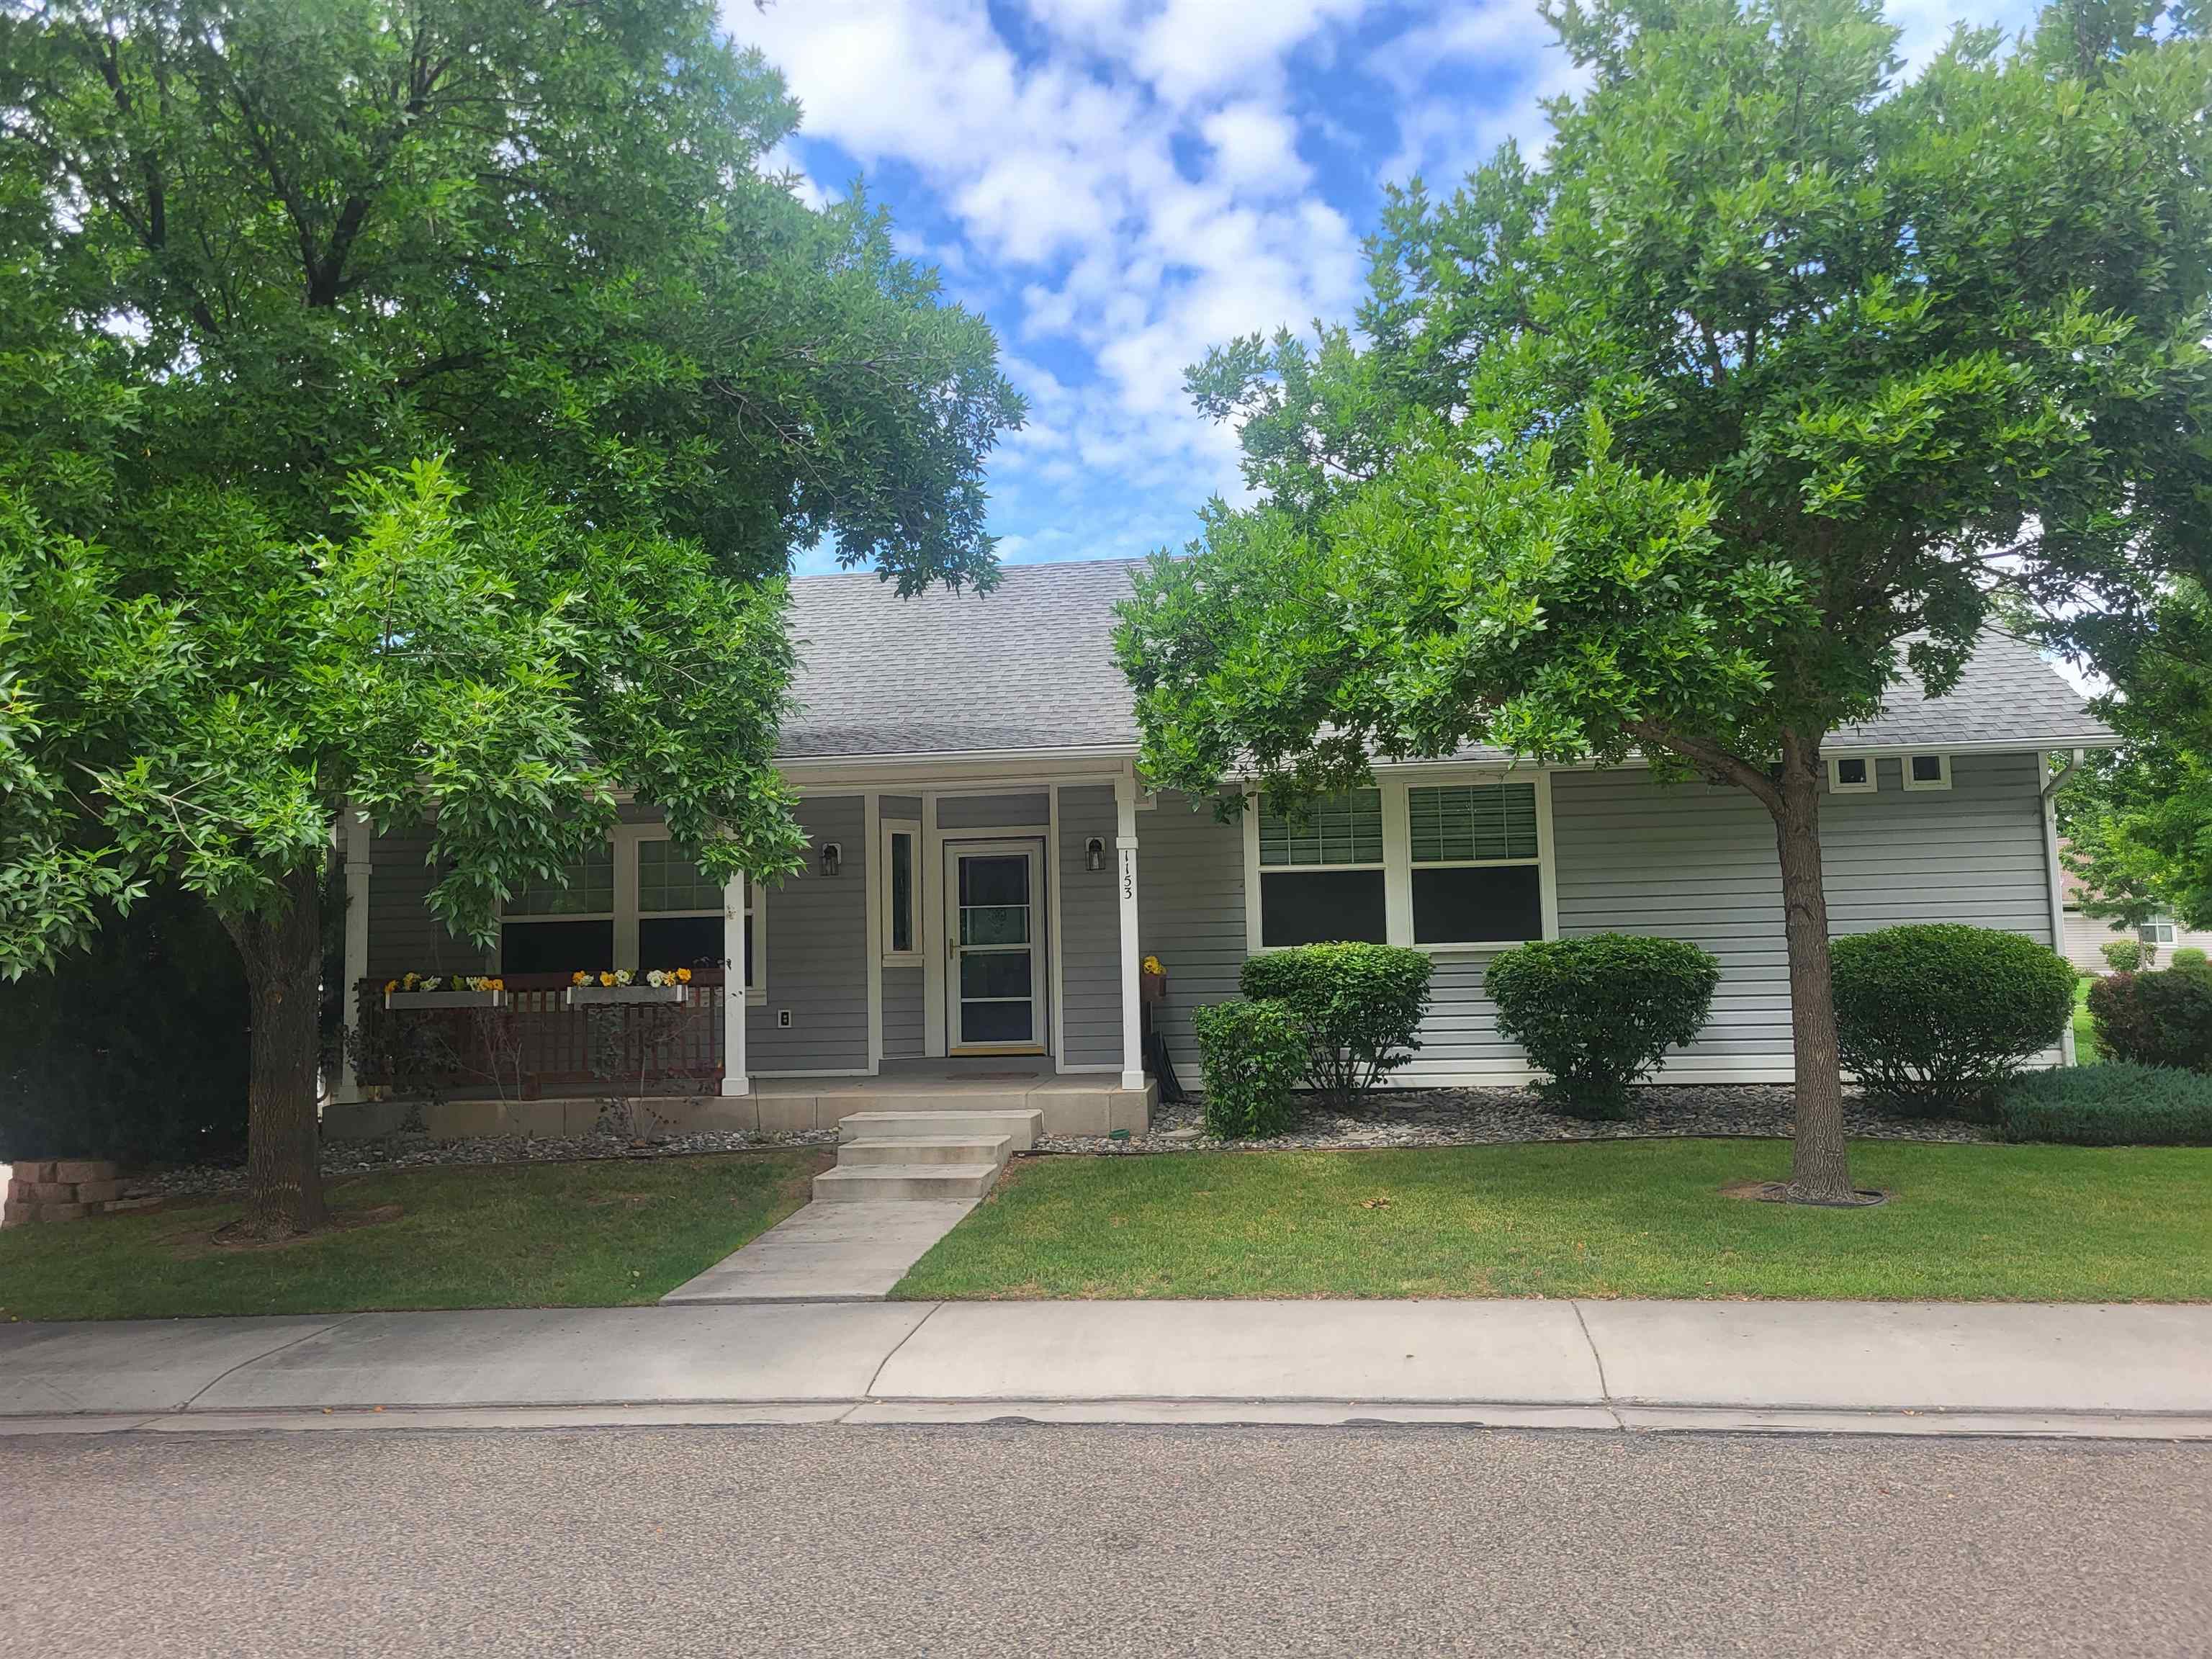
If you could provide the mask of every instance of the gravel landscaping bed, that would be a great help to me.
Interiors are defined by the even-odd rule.
[[[322,1168],[325,1176],[431,1165],[483,1165],[693,1156],[770,1147],[835,1144],[838,1133],[834,1130],[787,1133],[712,1131],[674,1135],[664,1139],[636,1140],[612,1133],[555,1138],[485,1137],[436,1143],[422,1134],[400,1134],[381,1140],[338,1143],[323,1147]],[[244,1165],[184,1165],[136,1176],[127,1185],[134,1194],[166,1196],[229,1190],[243,1186]]]
[[[1789,1136],[1794,1091],[1784,1085],[1654,1085],[1638,1092],[1643,1115],[1631,1121],[1592,1123],[1547,1109],[1529,1090],[1458,1088],[1376,1091],[1370,1105],[1350,1115],[1318,1107],[1308,1112],[1291,1134],[1229,1142],[1206,1133],[1199,1104],[1159,1105],[1148,1133],[1121,1140],[1047,1135],[1038,1144],[1042,1152],[1109,1155],[1182,1152],[1430,1146],[1647,1137]],[[1964,1143],[1988,1140],[1984,1128],[1966,1122],[1896,1116],[1846,1096],[1845,1130],[1851,1137]]]
[[[1306,1114],[1292,1133],[1255,1140],[1224,1141],[1205,1133],[1199,1104],[1160,1105],[1146,1133],[1125,1139],[1047,1135],[1038,1142],[1038,1152],[1109,1156],[1185,1152],[1431,1146],[1664,1136],[1789,1136],[1793,1091],[1781,1085],[1656,1085],[1639,1093],[1644,1115],[1631,1121],[1590,1123],[1549,1110],[1527,1089],[1443,1089],[1376,1091],[1367,1108],[1352,1115],[1317,1108]],[[649,1140],[634,1140],[615,1133],[544,1139],[489,1137],[434,1143],[419,1133],[325,1146],[322,1169],[329,1176],[408,1167],[684,1157],[768,1147],[836,1144],[838,1132],[832,1129],[782,1133],[735,1131],[700,1132]],[[1990,1139],[1983,1127],[1964,1122],[1899,1117],[1846,1097],[1846,1129],[1850,1137],[1977,1143]],[[170,1196],[234,1189],[243,1184],[243,1164],[182,1166],[136,1176],[127,1185],[133,1195]]]

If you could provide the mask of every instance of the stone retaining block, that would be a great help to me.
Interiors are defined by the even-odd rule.
[[[4,1207],[0,1207],[0,1226],[12,1227],[33,1222],[52,1223],[68,1222],[105,1212],[148,1207],[153,1199],[131,1195],[116,1164],[106,1160],[19,1160],[8,1186]]]

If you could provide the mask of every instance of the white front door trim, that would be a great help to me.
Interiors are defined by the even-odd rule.
[[[945,838],[942,853],[944,960],[943,994],[948,1056],[1048,1054],[1051,1000],[1048,994],[1048,943],[1056,922],[1048,915],[1047,848],[1049,839],[1043,834],[1007,835],[995,831],[985,836]],[[1029,937],[1022,947],[1030,962],[1030,1041],[1012,1042],[963,1042],[960,1023],[963,946],[960,933],[960,860],[976,856],[1022,858],[1026,863],[1030,917]],[[978,952],[1008,953],[1003,947],[985,947]]]

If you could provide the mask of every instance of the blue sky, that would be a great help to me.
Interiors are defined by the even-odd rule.
[[[1186,541],[1207,496],[1240,495],[1232,437],[1193,412],[1181,391],[1182,370],[1210,344],[1243,332],[1351,317],[1361,281],[1360,237],[1373,228],[1382,184],[1420,172],[1436,186],[1455,181],[1508,137],[1540,146],[1546,130],[1540,102],[1577,84],[1529,0],[776,0],[763,13],[747,0],[726,0],[728,27],[781,69],[806,113],[782,161],[804,174],[812,192],[841,196],[857,175],[894,213],[902,246],[940,269],[948,292],[994,322],[1006,371],[1030,401],[1028,427],[1004,441],[990,467],[993,528],[1008,562],[1136,555]],[[1915,63],[1939,47],[1954,18],[2019,28],[2033,17],[2032,3],[1966,10],[1952,0],[1914,0],[1890,9]],[[826,547],[801,568],[830,568]]]

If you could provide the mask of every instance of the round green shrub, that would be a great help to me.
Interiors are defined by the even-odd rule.
[[[2148,1066],[2212,1072],[2212,969],[2202,967],[2178,967],[2166,971],[2113,974],[2092,987],[2087,1000],[2101,1050],[2117,1059]]]
[[[1838,939],[1832,945],[1836,1010],[1842,1061],[1871,1091],[1911,1109],[1931,1113],[1985,1113],[1996,1086],[2018,1073],[2027,1057],[2058,1043],[2072,1017],[2075,972],[2052,950],[2016,933],[1954,924],[1905,925]]]
[[[1418,1032],[1428,1009],[1433,962],[1425,951],[1362,942],[1314,944],[1264,952],[1248,957],[1240,971],[1240,988],[1248,999],[1277,1000],[1289,1008],[1304,1033],[1307,1044],[1306,1078],[1316,1090],[1338,1105],[1348,1107],[1389,1072],[1406,1065],[1419,1045]]]
[[[2203,968],[2212,964],[2212,959],[2202,946],[2181,946],[2171,952],[2170,964],[2173,969]]]
[[[1605,933],[1524,945],[1495,957],[1486,973],[1486,990],[1498,1007],[1499,1030],[1522,1046],[1535,1066],[1551,1075],[1537,1089],[1555,1109],[1587,1120],[1614,1120],[1632,1116],[1631,1085],[1651,1073],[1669,1048],[1688,1044],[1705,1024],[1721,970],[1717,958],[1686,941]]]
[[[2123,938],[2107,941],[2100,945],[2100,951],[2110,968],[2116,972],[2135,972],[2144,965],[2145,948],[2140,940]]]
[[[1209,1131],[1225,1139],[1255,1138],[1282,1132],[1295,1117],[1294,1091],[1308,1064],[1305,1032],[1290,1008],[1280,1002],[1261,1000],[1202,1006],[1192,1016],[1204,1070],[1204,1118]]]

